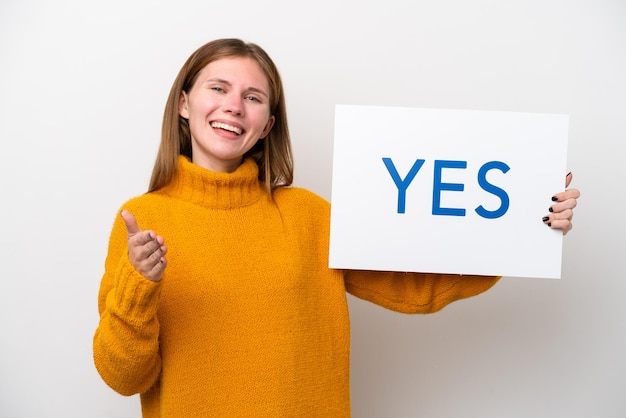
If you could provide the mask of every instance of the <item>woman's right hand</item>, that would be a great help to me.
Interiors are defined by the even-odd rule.
[[[139,227],[135,218],[128,210],[121,210],[121,216],[126,226],[128,234],[128,254],[130,262],[135,269],[146,278],[153,281],[160,281],[167,264],[165,257],[167,250],[163,237],[157,235],[152,231],[142,231]]]

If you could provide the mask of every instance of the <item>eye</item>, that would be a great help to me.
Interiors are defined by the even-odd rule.
[[[224,89],[218,86],[215,86],[211,87],[211,91],[212,90],[216,92],[224,92]]]
[[[261,101],[258,97],[254,96],[246,96],[245,99],[249,101],[260,103],[261,103]]]

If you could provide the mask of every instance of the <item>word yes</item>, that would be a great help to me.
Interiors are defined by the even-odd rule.
[[[432,211],[432,215],[457,216],[465,216],[466,210],[462,208],[441,208],[441,191],[464,191],[464,183],[442,183],[442,169],[466,169],[467,161],[441,160],[434,160],[434,168]],[[483,190],[498,197],[501,202],[499,209],[491,211],[486,209],[481,205],[474,210],[482,218],[493,219],[501,217],[509,210],[509,196],[504,190],[488,182],[486,178],[487,174],[490,170],[496,169],[504,173],[508,172],[510,168],[507,164],[499,161],[490,161],[481,166],[477,176],[478,183]],[[391,158],[382,158],[382,159],[398,190],[398,198],[397,213],[405,213],[406,199],[406,190],[424,164],[425,160],[417,159],[405,177],[401,178]]]

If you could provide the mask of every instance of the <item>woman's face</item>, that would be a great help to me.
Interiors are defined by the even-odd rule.
[[[179,104],[179,114],[189,120],[193,160],[192,162],[210,170],[220,172],[232,172],[241,164],[243,155],[253,147],[259,139],[267,136],[274,123],[274,117],[270,113],[270,92],[268,80],[255,60],[245,57],[227,57],[212,62],[202,69],[190,91],[182,93]]]

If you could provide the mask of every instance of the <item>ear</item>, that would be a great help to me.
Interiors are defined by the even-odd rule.
[[[189,119],[188,102],[188,98],[186,92],[182,91],[179,99],[178,110],[179,115],[186,119]]]
[[[269,133],[274,125],[275,121],[275,117],[272,115],[271,115],[267,122],[262,134],[260,138],[265,138]]]

